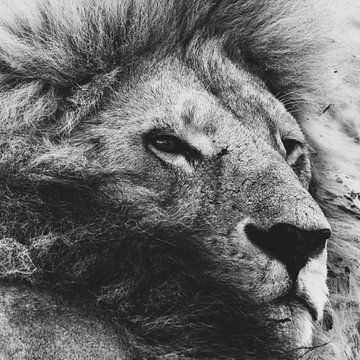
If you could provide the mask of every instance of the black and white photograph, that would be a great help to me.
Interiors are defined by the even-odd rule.
[[[360,360],[360,0],[0,0],[0,360]]]

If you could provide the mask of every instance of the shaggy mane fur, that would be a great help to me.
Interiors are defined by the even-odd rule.
[[[153,237],[147,238],[147,244],[130,242],[136,236],[132,224],[142,213],[129,213],[129,223],[123,224],[121,248],[113,241],[120,231],[112,226],[116,220],[111,199],[98,197],[96,191],[100,185],[112,183],[113,173],[85,155],[96,148],[76,149],[66,140],[89,118],[104,107],[116,87],[132,78],[145,60],[154,62],[168,54],[175,54],[196,72],[211,80],[222,55],[259,77],[301,124],[312,148],[314,167],[313,193],[331,222],[333,235],[329,243],[329,275],[330,301],[322,326],[316,330],[318,345],[331,344],[313,352],[316,359],[355,359],[359,357],[360,271],[360,119],[360,75],[359,40],[356,48],[354,38],[360,39],[360,6],[354,1],[314,1],[196,0],[192,1],[164,0],[38,0],[28,1],[2,0],[0,7],[0,276],[7,281],[23,281],[73,297],[75,293],[107,314],[118,327],[127,327],[129,342],[146,358],[174,353],[205,357],[214,351],[223,354],[217,358],[235,358],[238,344],[231,331],[236,325],[238,331],[256,334],[261,324],[240,324],[236,322],[235,297],[224,287],[219,303],[211,303],[212,278],[188,277],[177,271],[192,266],[192,260],[202,257],[202,249],[194,248],[190,240],[196,236],[194,229],[186,233],[167,223],[174,238],[187,238],[190,243],[183,246],[190,263],[178,263],[172,270],[171,257],[161,257],[174,251],[171,244],[159,246]],[[208,323],[207,341],[203,340],[200,330],[201,322],[191,322],[198,316],[190,301],[170,314],[163,309],[178,296],[177,282],[168,283],[158,275],[165,268],[184,285],[189,296],[200,287],[208,297],[200,311],[213,314],[216,323],[216,306],[229,308],[228,319],[235,317],[233,322],[221,325],[224,331],[221,340]],[[177,339],[184,324],[188,323],[196,342]],[[163,289],[163,298],[148,292],[151,286]],[[258,311],[249,303],[242,311],[252,313]],[[272,341],[270,325],[268,339],[275,352],[280,351]],[[125,253],[125,261],[120,263],[117,255]],[[150,229],[161,236],[163,228]],[[139,312],[145,313],[146,320],[137,318]],[[148,308],[140,301],[145,298],[149,301]],[[167,339],[169,327],[174,337]],[[249,337],[248,341],[265,348]],[[46,208],[56,202],[57,208]],[[134,273],[140,280],[134,283]],[[183,319],[184,310],[189,316]],[[99,218],[103,219],[99,229]],[[221,281],[217,285],[220,293]]]

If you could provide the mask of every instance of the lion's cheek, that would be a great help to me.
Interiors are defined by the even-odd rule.
[[[259,261],[259,256],[256,262],[252,264],[253,265],[242,269],[242,276],[241,285],[253,302],[257,304],[262,304],[279,298],[285,295],[290,285],[290,281],[285,268],[281,263],[263,258],[263,261]]]

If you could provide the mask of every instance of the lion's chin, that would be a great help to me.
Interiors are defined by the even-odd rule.
[[[298,309],[296,314],[293,318],[293,327],[291,331],[293,340],[293,348],[305,348],[311,346],[313,341],[313,322],[310,313],[307,311],[302,309]]]
[[[312,316],[308,310],[298,301],[294,300],[291,304],[281,305],[273,308],[272,312],[268,320],[272,323],[276,323],[276,330],[277,336],[283,344],[284,350],[293,353],[299,353],[301,355],[303,350],[311,347],[313,340],[313,329],[314,323],[312,319]]]

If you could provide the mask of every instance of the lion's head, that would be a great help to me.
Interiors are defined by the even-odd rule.
[[[320,319],[327,298],[326,277],[326,240],[330,234],[329,225],[308,190],[311,174],[305,139],[295,120],[257,79],[229,63],[234,75],[232,89],[218,89],[217,96],[206,88],[195,72],[174,56],[141,64],[137,68],[136,74],[117,82],[101,109],[90,115],[57,140],[41,133],[26,165],[6,186],[19,203],[19,196],[31,196],[21,208],[15,207],[17,222],[22,220],[23,228],[9,228],[7,237],[17,238],[27,246],[32,260],[38,269],[33,275],[49,285],[71,293],[93,294],[106,306],[131,323],[137,336],[173,349],[189,351],[200,342],[205,343],[207,356],[226,345],[225,353],[258,351],[263,356],[267,349],[259,345],[281,341],[281,350],[291,350],[311,344],[312,322]],[[81,107],[69,96],[66,107]],[[80,92],[90,91],[94,84],[88,83]]]
[[[201,22],[189,30],[184,42],[173,38],[168,47],[156,46],[151,42],[139,50],[134,44],[121,43],[120,51],[131,51],[120,65],[116,60],[116,41],[99,45],[97,35],[87,46],[97,50],[90,56],[81,40],[60,34],[70,22],[56,28],[58,19],[48,23],[44,17],[43,30],[54,42],[44,41],[44,34],[37,29],[18,36],[32,50],[33,60],[25,59],[20,46],[18,58],[23,60],[22,66],[12,66],[16,53],[6,65],[2,76],[1,185],[2,238],[15,259],[9,275],[18,274],[32,282],[66,295],[78,304],[94,304],[95,311],[103,311],[117,328],[125,331],[130,345],[139,358],[156,358],[168,354],[214,358],[265,359],[296,356],[312,343],[312,325],[321,319],[327,298],[326,275],[326,241],[330,235],[330,227],[322,212],[308,191],[311,179],[311,166],[306,140],[297,122],[261,79],[246,65],[233,62],[225,40],[216,34],[205,32],[199,37]],[[31,67],[38,51],[46,53],[56,43],[60,53],[72,52],[73,64],[65,64],[58,54],[51,59],[44,57],[39,74]],[[87,20],[92,28],[95,20],[90,16]],[[102,34],[107,34],[110,19]],[[83,29],[78,29],[80,36],[87,32]]]

